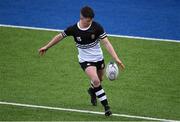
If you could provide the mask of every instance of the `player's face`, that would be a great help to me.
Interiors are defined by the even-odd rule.
[[[80,14],[80,19],[82,24],[86,27],[87,27],[92,23],[92,19],[90,18],[86,18],[81,15]]]

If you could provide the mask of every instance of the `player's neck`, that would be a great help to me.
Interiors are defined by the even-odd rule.
[[[91,26],[92,22],[88,25],[83,25],[83,22],[82,24],[81,20],[77,23],[79,23],[79,27],[83,29],[89,28]]]

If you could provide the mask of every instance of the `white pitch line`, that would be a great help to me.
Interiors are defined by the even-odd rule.
[[[6,102],[0,101],[0,104],[3,105],[19,106],[22,107],[34,108],[45,109],[53,110],[66,111],[71,112],[86,113],[93,114],[104,115],[104,112],[91,111],[87,110],[71,109],[66,108],[54,107],[46,106],[36,105],[26,104],[18,103]],[[112,114],[113,116],[122,117],[130,118],[139,119],[147,120],[158,121],[174,122],[180,122],[179,120],[177,120],[163,119],[150,117],[136,116],[132,115],[120,114]]]
[[[115,37],[129,38],[132,39],[139,39],[148,40],[159,41],[174,42],[180,43],[180,40],[166,39],[152,38],[147,37],[133,36],[120,35],[112,34],[107,34],[108,36]],[[10,25],[4,24],[0,24],[0,27],[7,27],[16,28],[25,29],[38,30],[51,31],[60,32],[64,30],[58,29],[45,28],[35,27],[24,26]]]
[[[12,25],[0,24],[0,27],[4,27],[17,28],[24,29],[37,30],[51,31],[60,32],[58,31],[62,31],[64,30],[56,29],[44,28],[36,27],[22,26]]]

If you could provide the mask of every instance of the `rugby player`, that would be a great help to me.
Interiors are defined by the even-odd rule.
[[[107,50],[112,57],[114,61],[118,64],[120,68],[124,69],[125,67],[122,62],[117,55],[113,47],[109,41],[107,37],[107,35],[103,28],[98,22],[94,21],[95,14],[92,8],[88,6],[86,6],[81,9],[80,14],[80,20],[76,23],[75,24],[68,27],[62,32],[55,36],[51,41],[41,48],[39,50],[40,55],[44,55],[47,50],[51,47],[59,42],[64,38],[68,36],[73,36],[78,50],[78,55],[79,63],[81,67],[89,78],[90,80],[90,87],[88,90],[88,92],[90,96],[92,105],[96,106],[97,104],[97,98],[96,100],[97,97],[103,106],[105,111],[105,116],[109,116],[112,114],[105,92],[102,87],[102,83],[104,72],[105,64],[102,50],[100,46],[100,41],[104,45]]]

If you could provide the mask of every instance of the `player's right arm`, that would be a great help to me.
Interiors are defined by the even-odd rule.
[[[38,50],[40,55],[42,55],[40,56],[44,55],[47,50],[51,47],[59,42],[63,39],[63,37],[62,33],[59,33],[59,34],[55,36],[52,40],[48,42],[48,44],[42,47]]]
[[[73,34],[73,28],[74,27],[70,26],[67,28],[62,32],[57,35],[49,42],[48,43],[48,44],[38,50],[40,55],[44,55],[47,50],[51,47],[59,42],[64,38],[68,36],[72,36]]]

